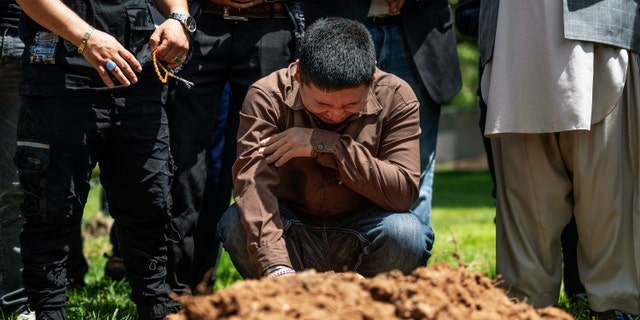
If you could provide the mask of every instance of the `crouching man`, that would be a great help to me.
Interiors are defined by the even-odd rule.
[[[361,23],[341,18],[320,19],[309,27],[302,44],[299,59],[288,67],[257,81],[249,90],[241,110],[238,137],[238,157],[233,168],[235,203],[224,215],[218,226],[218,235],[239,273],[245,278],[274,277],[306,269],[320,271],[352,271],[367,277],[395,269],[408,273],[417,267],[426,266],[435,236],[430,227],[422,223],[410,209],[418,196],[418,184],[420,177],[419,148],[419,103],[411,88],[401,79],[376,68],[374,45],[366,28]]]

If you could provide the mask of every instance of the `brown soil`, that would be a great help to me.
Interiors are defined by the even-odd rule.
[[[300,272],[294,275],[274,279],[246,280],[237,282],[228,288],[207,296],[183,297],[176,298],[185,308],[180,314],[171,316],[169,320],[188,320],[229,319],[237,320],[328,319],[365,319],[369,320],[416,319],[459,319],[463,320],[480,319],[573,319],[568,313],[556,308],[549,308],[536,310],[527,304],[510,299],[501,289],[497,288],[495,281],[461,267],[454,268],[446,264],[439,264],[430,267],[417,269],[410,275],[405,276],[398,272],[385,273],[372,278],[363,278],[354,273],[317,273],[313,271]]]

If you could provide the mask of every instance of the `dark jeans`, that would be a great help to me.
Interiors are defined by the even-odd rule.
[[[77,234],[90,187],[88,183],[93,169],[98,162],[101,168],[101,180],[110,200],[110,213],[118,224],[119,237],[130,283],[132,288],[131,299],[137,304],[139,319],[155,319],[176,311],[178,306],[166,295],[170,289],[165,280],[167,259],[167,239],[170,229],[170,181],[173,169],[169,151],[169,133],[166,115],[162,107],[165,95],[163,85],[144,88],[133,88],[102,95],[58,98],[24,96],[18,126],[18,147],[15,157],[25,195],[21,209],[27,220],[20,236],[24,284],[31,308],[35,310],[39,319],[66,319],[65,309],[68,298],[65,294],[67,283],[67,266],[73,237]]]
[[[196,83],[193,88],[188,89],[178,83],[171,90],[168,112],[171,129],[171,147],[177,168],[173,190],[174,204],[173,208],[174,222],[182,238],[181,242],[173,246],[172,269],[176,277],[171,284],[174,291],[187,292],[203,279],[206,271],[215,266],[219,252],[219,243],[215,238],[215,227],[220,217],[228,207],[231,194],[231,166],[235,158],[238,112],[249,86],[261,77],[286,66],[292,61],[294,52],[293,25],[289,19],[251,19],[245,22],[226,21],[219,15],[205,14],[198,20],[198,30],[193,34],[191,55],[178,75]],[[233,98],[226,120],[225,141],[222,165],[217,182],[207,181],[207,162],[208,154],[213,146],[211,139],[213,135],[219,101],[224,87],[228,82]]]
[[[297,271],[308,269],[314,269],[319,272],[332,271],[339,272],[352,271],[368,277],[395,269],[407,274],[418,267],[426,266],[433,243],[433,234],[430,227],[420,220],[419,216],[412,212],[400,213],[388,212],[376,207],[340,217],[322,218],[309,216],[295,211],[282,201],[279,206],[283,227],[283,233],[293,268]],[[248,255],[246,236],[236,206],[232,205],[225,213],[218,225],[218,236],[224,247],[229,253],[234,266],[244,278],[256,278],[261,277]]]

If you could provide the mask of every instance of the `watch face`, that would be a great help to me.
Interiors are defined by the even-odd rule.
[[[193,17],[189,16],[188,16],[185,21],[188,31],[192,33],[196,31],[196,21]]]

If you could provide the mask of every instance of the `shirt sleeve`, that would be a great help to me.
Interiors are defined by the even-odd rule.
[[[396,212],[407,212],[418,198],[418,185],[420,177],[419,148],[419,103],[415,100],[394,99],[395,103],[387,108],[389,113],[385,112],[378,116],[382,122],[381,131],[377,137],[380,141],[365,141],[371,142],[369,146],[355,140],[350,135],[340,135],[330,131],[315,129],[311,139],[314,148],[318,154],[318,161],[324,166],[335,169],[340,180],[344,185],[368,199],[384,209]],[[372,149],[373,143],[379,146]]]
[[[253,263],[260,274],[269,267],[276,265],[284,265],[291,268],[291,264],[282,234],[282,223],[279,213],[278,201],[276,195],[276,188],[280,180],[275,166],[267,164],[263,156],[258,153],[260,140],[279,132],[277,121],[279,114],[278,102],[264,92],[252,86],[248,91],[239,119],[237,158],[233,167],[235,202],[247,235],[248,251]]]

